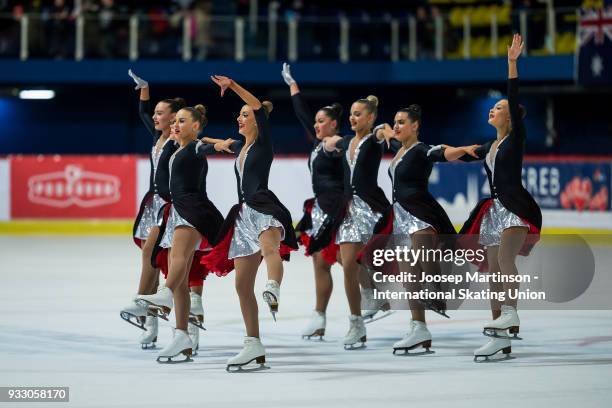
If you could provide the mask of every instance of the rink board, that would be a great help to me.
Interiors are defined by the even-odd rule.
[[[77,220],[109,220],[109,227],[97,229],[86,223],[81,230],[123,233],[129,230],[131,219],[136,213],[141,199],[148,188],[150,166],[148,160],[141,157],[128,155],[112,157],[101,156],[38,156],[26,166],[17,167],[14,163],[15,159],[0,159],[0,232],[13,233],[36,232],[36,220],[56,220],[56,223],[41,223],[37,231],[53,233],[72,233]],[[544,231],[550,233],[600,231],[612,231],[612,214],[610,201],[612,161],[604,159],[556,159],[527,159],[524,164],[523,183],[542,207]],[[482,164],[443,163],[435,166],[430,179],[430,190],[446,211],[454,224],[460,226],[479,199],[489,195],[488,186]],[[295,222],[301,217],[303,201],[312,196],[311,180],[304,157],[279,157],[274,160],[271,171],[269,185],[290,211]],[[208,194],[223,214],[237,201],[232,158],[215,158],[210,158],[207,182]],[[66,163],[62,170],[68,175],[68,165],[78,167],[93,180],[85,180],[82,184],[91,189],[88,199],[65,192],[71,181],[68,176],[57,178],[57,172],[37,168],[36,163],[41,162],[57,161],[59,157]],[[94,171],[86,166],[91,157],[101,160],[116,160],[134,172],[114,170],[114,172]],[[384,158],[379,170],[379,183],[387,196],[391,197],[391,186],[387,171],[390,159]],[[121,223],[117,214],[128,214]],[[35,183],[42,178],[44,183]]]

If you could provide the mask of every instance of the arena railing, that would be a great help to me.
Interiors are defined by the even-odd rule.
[[[576,29],[580,19],[579,9],[567,8],[487,13],[454,12],[421,18],[413,15],[401,19],[390,16],[377,18],[321,17],[279,16],[275,8],[271,8],[267,17],[247,16],[210,16],[203,14],[191,13],[154,17],[139,14],[106,16],[101,14],[81,14],[72,18],[59,20],[42,14],[24,14],[18,17],[8,14],[0,15],[0,57],[26,60],[34,58],[75,59],[107,58],[136,60],[150,58],[181,59],[185,61],[210,59],[242,61],[247,60],[332,60],[345,62],[359,60],[387,60],[392,61],[430,59],[440,60],[451,59],[489,58],[503,55],[514,30],[518,29],[526,40],[525,54],[542,56],[574,53],[576,45]]]

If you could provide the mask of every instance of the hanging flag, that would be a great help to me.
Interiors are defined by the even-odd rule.
[[[601,7],[596,9],[592,8],[583,8],[581,11],[581,16],[577,35],[579,43],[577,49],[577,82],[582,85],[593,85],[612,84],[612,0],[606,0],[601,2]]]

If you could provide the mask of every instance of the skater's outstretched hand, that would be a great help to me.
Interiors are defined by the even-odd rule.
[[[297,83],[294,79],[291,74],[290,65],[286,63],[283,63],[283,67],[281,73],[283,79],[288,86],[292,86],[290,85]]]
[[[139,77],[135,74],[133,72],[130,68],[128,71],[128,75],[133,79],[136,84],[135,90],[146,88],[148,88],[148,82]]]
[[[463,149],[464,153],[478,159],[479,157],[475,151],[476,149],[480,147],[480,145],[474,144],[476,145],[464,146]]]
[[[211,75],[211,80],[220,87],[220,96],[223,97],[226,90],[232,86],[233,80],[228,77],[219,75],[213,75],[212,77]]]
[[[215,150],[219,152],[234,153],[230,148],[230,147],[234,142],[234,140],[230,138],[227,139],[221,142],[215,143],[214,148]]]
[[[385,123],[384,125],[377,130],[376,135],[377,139],[381,140],[383,139],[386,141],[387,147],[390,147],[390,142],[395,136],[393,129],[389,124]]]
[[[509,62],[516,62],[518,58],[521,54],[523,50],[524,44],[522,40],[522,38],[520,34],[514,34],[513,38],[512,43],[508,48],[508,58]]]
[[[329,137],[328,137],[324,139],[324,146],[325,150],[329,152],[333,152],[337,150],[336,145],[339,141],[343,139],[341,136],[337,135]]]

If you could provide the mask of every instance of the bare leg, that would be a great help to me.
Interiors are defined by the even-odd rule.
[[[337,263],[341,265],[343,264],[341,256],[341,252],[339,250],[336,255],[336,261],[339,262]]]
[[[342,243],[340,246],[341,255],[343,263],[344,277],[345,290],[347,297],[351,314],[359,316],[361,315],[361,295],[359,285],[359,275],[361,267],[356,260],[357,253],[358,253],[364,245],[360,243]]]
[[[169,271],[166,286],[171,289],[174,297],[174,301],[176,321],[176,328],[180,330],[187,330],[187,326],[190,307],[190,300],[188,286],[188,273],[193,257],[195,245],[200,238],[200,234],[194,229],[190,227],[180,226],[175,229],[172,246],[169,257]]]
[[[235,271],[236,271],[235,286],[239,298],[241,310],[246,329],[247,336],[252,337],[259,337],[258,312],[258,307],[254,291],[255,280],[260,261],[261,254],[258,252],[251,255],[234,259]]]
[[[325,313],[333,288],[333,282],[331,274],[331,266],[324,259],[320,252],[312,254],[315,275],[316,297],[316,306],[315,310],[321,313]]]
[[[424,308],[422,303],[417,300],[409,299],[409,305],[411,312],[412,320],[418,321],[425,322],[425,313]],[[408,262],[398,262],[399,272],[411,272],[417,276],[421,276],[421,270],[416,264],[413,268]],[[404,287],[410,292],[416,292],[420,291],[422,287],[419,282],[405,282]]]
[[[498,261],[499,246],[491,246],[487,248],[487,260],[489,267],[489,271],[491,274],[500,272]],[[497,319],[501,314],[501,308],[502,302],[496,299],[491,299],[490,301],[492,316],[493,320]],[[499,293],[503,292],[503,284],[498,282],[493,282],[489,282],[490,289],[492,293]]]
[[[412,248],[418,249],[423,248],[426,250],[429,249],[435,249],[437,244],[436,242],[437,236],[436,232],[431,227],[426,229],[418,231],[411,235],[412,243]],[[440,266],[439,262],[433,261],[425,262],[427,261],[419,261],[419,265],[422,271],[423,271],[429,276],[440,275]]]
[[[374,283],[373,279],[367,268],[363,266],[359,266],[359,274],[358,274],[360,286],[367,289],[373,289],[376,287]]]
[[[260,234],[259,241],[260,241],[261,255],[263,257],[267,267],[268,280],[273,280],[281,284],[283,276],[283,268],[282,259],[279,252],[282,232],[280,228],[269,228]]]
[[[498,261],[501,272],[504,276],[518,275],[518,271],[516,267],[516,258],[523,245],[527,235],[528,229],[524,227],[512,227],[506,229],[502,232],[501,241],[499,248]],[[503,288],[506,293],[506,305],[516,308],[517,304],[517,299],[510,299],[508,295],[512,292],[519,289],[520,285],[517,281],[510,283],[504,283]]]
[[[202,296],[203,292],[203,286],[194,286],[190,287],[190,293],[195,293],[200,296]]]
[[[147,240],[142,243],[142,263],[138,294],[154,294],[156,291],[159,279],[159,269],[155,268],[151,265],[151,258],[155,244],[159,234],[159,227],[152,227]]]

